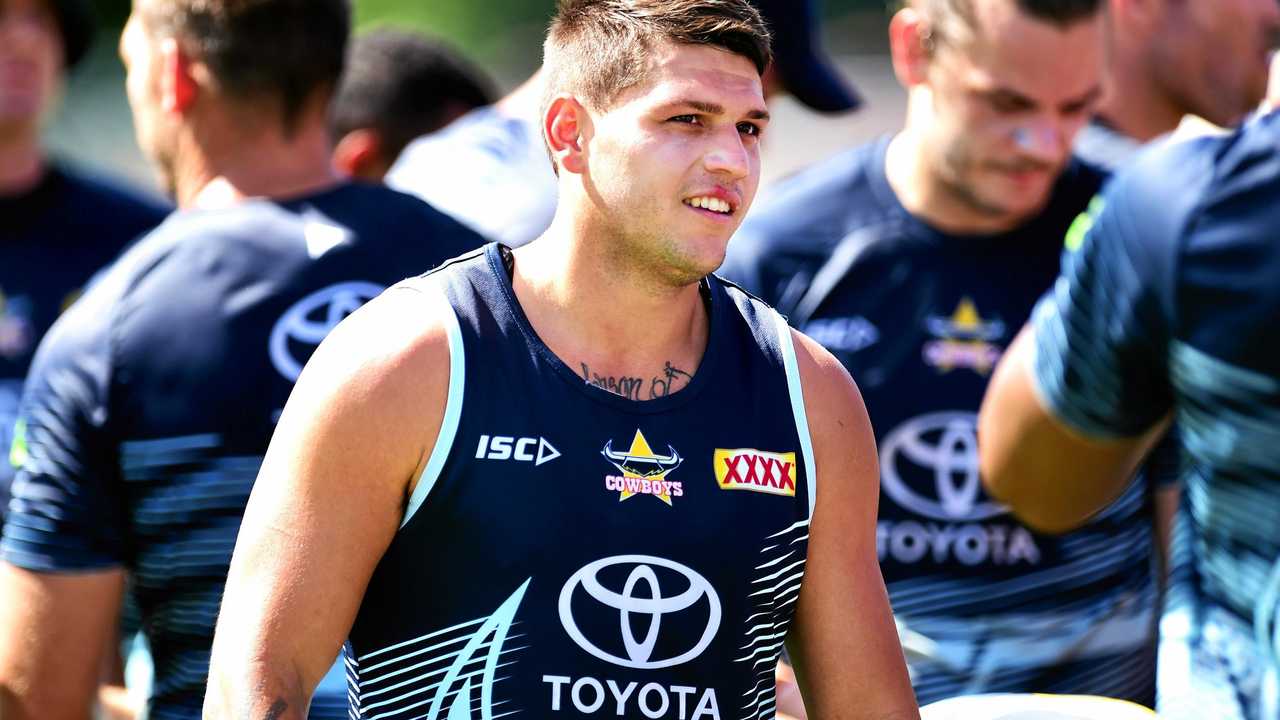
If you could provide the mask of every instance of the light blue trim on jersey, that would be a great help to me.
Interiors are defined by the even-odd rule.
[[[445,411],[440,430],[431,454],[409,500],[400,528],[405,526],[425,500],[430,491],[439,478],[454,442],[460,421],[465,390],[465,354],[459,320],[450,303],[445,298],[444,307],[448,308],[446,327],[448,338],[450,359],[449,372],[449,385]]]
[[[791,329],[782,315],[773,312],[781,345],[789,395],[806,469],[809,512],[808,517],[812,519],[816,498],[816,466],[801,382]]]

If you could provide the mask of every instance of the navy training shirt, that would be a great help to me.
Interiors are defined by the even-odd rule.
[[[282,202],[252,199],[229,209],[180,211],[124,255],[50,331],[36,356],[21,411],[25,440],[0,558],[31,571],[58,573],[117,567],[127,568],[155,666],[155,680],[148,711],[151,718],[200,717],[216,615],[243,511],[276,422],[296,378],[314,348],[337,322],[388,286],[483,242],[477,235],[418,200],[378,186],[341,185],[313,196]],[[346,717],[345,692],[314,698],[312,717]]]
[[[1043,692],[1097,694],[1153,703],[1156,589],[1153,573],[1152,511],[1146,487],[1134,482],[1118,503],[1078,532],[1058,537],[1034,534],[983,492],[978,474],[976,415],[995,364],[1057,274],[1065,234],[1101,187],[1103,174],[1075,161],[1066,168],[1042,213],[1019,228],[994,236],[959,236],[942,232],[905,211],[884,174],[888,137],[845,152],[792,178],[754,210],[731,245],[725,273],[780,307],[798,327],[831,351],[849,370],[864,396],[880,452],[881,490],[877,536],[881,567],[901,634],[915,691],[921,703],[977,692]]]
[[[496,243],[394,291],[422,293],[424,313],[443,292],[450,305],[450,390],[438,441],[412,497],[401,529],[373,573],[346,651],[355,718],[496,718],[511,714],[532,718],[654,718],[704,720],[774,717],[774,669],[802,588],[814,491],[812,452],[790,332],[782,318],[764,304],[713,276],[702,284],[711,319],[708,346],[694,377],[678,392],[639,402],[590,384],[542,344],[515,298],[501,248]]]
[[[95,273],[109,264],[128,244],[159,224],[171,210],[167,205],[104,180],[87,176],[56,165],[49,167],[35,187],[17,196],[0,195],[0,527],[4,521],[13,469],[8,459],[24,380],[39,341],[62,312],[78,297]]]
[[[1172,413],[1190,466],[1184,476],[1185,494],[1174,536],[1168,606],[1161,625],[1159,713],[1174,719],[1273,720],[1279,716],[1276,637],[1280,575],[1280,348],[1275,336],[1280,317],[1280,116],[1273,114],[1252,121],[1233,134],[1165,145],[1147,153],[1111,184],[1079,246],[1065,256],[1062,277],[1035,312],[1036,376],[1041,395],[1058,419],[1090,437],[1131,437]]]

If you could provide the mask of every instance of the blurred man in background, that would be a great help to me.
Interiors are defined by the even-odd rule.
[[[1133,483],[1115,508],[1075,535],[1056,539],[1035,534],[981,492],[977,470],[976,412],[995,362],[1058,271],[1063,236],[1103,183],[1103,174],[1072,159],[1070,146],[1101,96],[1103,49],[1101,0],[916,0],[892,17],[890,41],[895,72],[908,91],[907,123],[899,134],[841,154],[774,189],[731,244],[725,272],[787,313],[791,322],[825,345],[851,371],[866,400],[880,451],[879,557],[920,703],[963,694],[1026,691],[1095,694],[1153,703],[1156,587],[1153,569],[1152,506],[1145,483]]]
[[[379,183],[407,144],[417,137],[435,132],[472,110],[493,103],[494,97],[490,80],[455,48],[413,31],[385,28],[359,34],[353,41],[342,80],[333,102],[334,166],[347,177]]]
[[[87,0],[0,0],[0,527],[5,516],[12,473],[7,457],[12,438],[23,381],[39,340],[97,270],[109,263],[129,242],[159,223],[169,210],[160,200],[145,198],[111,183],[87,177],[51,159],[41,144],[41,130],[52,115],[68,72],[86,55],[93,33],[93,20]]]
[[[552,222],[556,204],[556,182],[540,128],[541,72],[536,74],[494,105],[470,113],[442,132],[413,142],[387,176],[389,186],[420,197],[472,227],[485,236],[516,248],[540,236]],[[839,75],[820,47],[815,0],[752,0],[769,25],[774,38],[775,58],[764,79],[766,99],[778,92],[789,92],[810,108],[822,112],[840,112],[858,108],[861,98]]]
[[[217,609],[241,515],[278,414],[308,355],[331,327],[383,287],[477,245],[478,236],[413,198],[379,187],[343,184],[331,169],[328,112],[345,56],[351,11],[346,0],[137,0],[120,44],[138,139],[182,209],[123,256],[50,331],[35,357],[22,405],[12,506],[0,550],[0,718],[88,717],[104,649],[113,643],[125,585],[140,609],[155,669],[147,715],[153,718],[199,718]],[[315,717],[346,717],[345,683],[318,692],[312,706]]]
[[[1280,693],[1277,622],[1280,588],[1280,352],[1274,333],[1280,317],[1280,251],[1275,232],[1280,216],[1280,116],[1272,112],[1229,135],[1173,144],[1142,156],[1109,187],[1080,242],[1064,262],[1063,274],[1001,363],[983,406],[980,421],[982,475],[994,496],[1008,502],[1029,524],[1055,532],[1079,526],[1122,492],[1131,472],[1172,419],[1191,464],[1175,547],[1189,556],[1184,571],[1173,574],[1162,629],[1159,686],[1159,717],[1181,720],[1273,720],[1280,716]]]
[[[1095,118],[1078,136],[1076,153],[1092,163],[1109,168],[1119,167],[1143,144],[1173,131],[1188,114],[1222,127],[1232,127],[1259,107],[1268,87],[1268,53],[1276,46],[1280,29],[1280,5],[1274,0],[1216,0],[1212,2],[1193,2],[1186,0],[1108,0],[1107,31],[1107,92]]]

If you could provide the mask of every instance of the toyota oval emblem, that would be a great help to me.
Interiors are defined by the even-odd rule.
[[[934,519],[953,522],[976,522],[1007,513],[1007,508],[1000,504],[983,498],[978,465],[976,428],[976,414],[967,412],[944,412],[920,416],[907,421],[891,432],[882,443],[880,463],[882,487],[886,495],[903,508]],[[912,468],[924,471],[924,476],[933,482],[932,496],[913,488],[903,477],[902,470]]]
[[[602,559],[586,565],[571,576],[563,587],[559,599],[559,615],[566,632],[580,648],[597,658],[618,666],[634,669],[657,669],[671,667],[693,660],[702,654],[713,640],[721,621],[721,605],[714,588],[703,576],[683,565],[663,558],[641,555],[624,555]],[[664,616],[687,612],[705,598],[709,610],[705,628],[693,647],[673,657],[654,659],[653,654],[658,642]],[[572,605],[575,595],[580,592],[604,607],[618,611],[620,623],[607,625],[619,631],[626,657],[607,652],[587,638],[574,618]],[[602,570],[616,566],[632,567],[620,592],[604,587],[598,577]],[[687,587],[670,596],[664,596],[655,567],[673,571],[687,581]],[[642,637],[637,638],[631,619],[633,615],[649,617]]]
[[[358,308],[384,291],[382,286],[367,282],[345,282],[327,287],[311,294],[294,304],[275,324],[269,340],[269,354],[275,368],[290,382],[296,381],[310,355],[334,327]]]

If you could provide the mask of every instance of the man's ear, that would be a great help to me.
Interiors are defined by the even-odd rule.
[[[347,177],[373,181],[382,181],[387,166],[382,157],[382,141],[377,131],[369,128],[361,128],[349,132],[338,141],[332,154],[332,164],[337,171]]]
[[[895,74],[902,85],[907,89],[926,83],[930,64],[932,57],[932,50],[928,20],[917,10],[909,6],[898,11],[891,20],[889,30],[891,57]]]
[[[567,172],[578,174],[585,172],[587,165],[586,140],[590,132],[591,122],[585,107],[575,98],[569,95],[560,95],[553,100],[547,109],[544,118],[544,132],[551,155],[558,168]]]
[[[166,38],[160,42],[160,79],[161,107],[166,113],[185,114],[194,103],[199,89],[198,84],[193,74],[193,63],[191,58],[184,52],[176,39]]]

